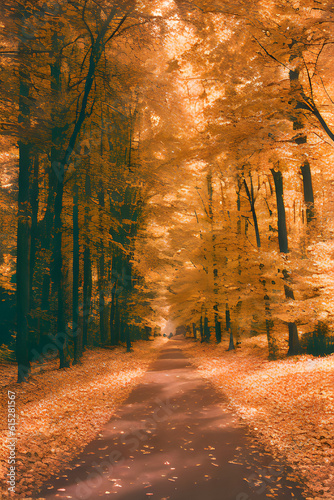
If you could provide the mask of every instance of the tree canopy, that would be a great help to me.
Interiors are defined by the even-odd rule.
[[[270,358],[276,357],[276,332],[285,331],[290,355],[300,352],[303,338],[313,331],[330,331],[333,321],[333,223],[332,170],[334,135],[333,102],[333,7],[331,1],[245,0],[182,1],[109,0],[6,0],[1,4],[0,77],[1,192],[0,291],[2,299],[3,343],[16,349],[19,382],[28,377],[31,361],[58,354],[61,368],[80,362],[83,350],[95,345],[114,346],[123,343],[130,351],[131,342],[179,327],[205,341],[220,342],[223,335],[229,337],[231,350],[242,337],[266,333]]]

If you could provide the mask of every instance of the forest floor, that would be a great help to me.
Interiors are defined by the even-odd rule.
[[[222,398],[221,411],[228,419],[229,433],[235,425],[228,415],[238,415],[250,430],[249,447],[235,445],[236,455],[227,463],[246,466],[251,483],[258,485],[254,498],[260,499],[264,487],[266,497],[281,498],[269,471],[283,463],[291,467],[290,471],[284,470],[284,481],[306,484],[311,493],[302,498],[316,500],[334,498],[334,355],[322,358],[305,355],[271,361],[267,360],[267,343],[264,335],[242,341],[241,347],[234,351],[227,352],[228,342],[204,344],[188,339],[177,343],[197,368],[192,377],[205,378],[212,383]],[[152,369],[146,370],[157,357],[168,358],[164,353],[174,341],[164,347],[166,339],[160,338],[152,342],[134,342],[134,353],[125,353],[123,346],[112,350],[98,349],[85,352],[82,365],[59,371],[56,360],[42,365],[34,364],[30,381],[20,385],[16,384],[16,369],[14,365],[0,365],[0,397],[6,403],[8,390],[16,392],[16,407],[18,416],[16,457],[17,473],[17,494],[13,497],[26,499],[44,483],[46,478],[58,473],[71,461],[77,466],[76,459],[88,443],[93,443],[100,439],[100,431],[116,414],[130,395],[136,394]],[[0,457],[5,457],[9,454],[3,443],[9,431],[5,428],[7,404],[0,409],[2,427],[0,431],[1,441]],[[194,430],[188,427],[180,445],[181,450],[194,448],[190,443],[197,437],[196,424]],[[195,398],[194,403],[201,405],[201,394],[190,389],[189,396]],[[146,456],[152,452],[147,443],[137,453]],[[164,374],[171,380],[172,370],[163,364]],[[260,460],[255,476],[251,472],[254,468],[254,459]],[[7,470],[1,465],[0,474],[1,483]],[[270,460],[266,466],[260,466],[263,456]],[[148,405],[153,412],[159,407],[153,402]],[[177,481],[175,472],[167,481]],[[210,384],[204,387],[206,394],[210,394]],[[0,497],[6,498],[6,491],[0,492]],[[214,443],[204,448],[214,450]],[[175,371],[175,384],[180,375]],[[239,500],[248,498],[243,492]],[[283,352],[287,349],[282,340]],[[259,452],[259,446],[263,447],[264,452]],[[209,472],[203,476],[213,477]],[[168,424],[173,433],[174,426]],[[145,468],[137,473],[142,474]]]
[[[124,347],[118,347],[112,350],[100,348],[86,351],[83,356],[82,364],[58,371],[58,360],[50,361],[44,364],[34,363],[29,381],[20,385],[16,383],[16,365],[0,364],[0,398],[3,403],[0,409],[0,457],[5,459],[0,462],[0,483],[5,485],[5,476],[8,472],[6,463],[9,452],[5,441],[8,436],[7,421],[7,409],[8,391],[13,391],[15,395],[17,421],[16,468],[16,491],[15,498],[27,498],[33,489],[41,485],[46,477],[60,470],[67,461],[78,454],[98,433],[104,424],[111,418],[116,408],[126,399],[133,388],[137,385],[151,362],[157,357],[160,347],[168,340],[161,337],[151,341],[138,341],[133,344],[133,352],[127,354]],[[8,498],[7,484],[0,492],[0,498]]]
[[[241,347],[234,351],[227,351],[228,342],[224,341],[220,344],[203,344],[188,340],[186,350],[187,354],[198,368],[200,373],[212,383],[217,390],[227,396],[231,407],[247,424],[276,458],[285,460],[292,468],[294,472],[291,477],[302,477],[312,492],[312,499],[334,499],[334,355],[323,358],[316,358],[310,355],[303,355],[269,361],[266,336],[262,335],[242,341]],[[281,339],[281,352],[288,350],[285,340]]]
[[[182,337],[178,336],[169,341],[160,351],[158,359],[153,362],[140,382],[95,439],[58,474],[49,478],[40,490],[35,492],[33,498],[56,500],[71,498],[78,500],[96,500],[101,497],[122,500],[184,500],[188,498],[195,500],[265,500],[273,498],[279,500],[305,500],[303,485],[290,478],[290,469],[283,461],[274,459],[271,453],[266,451],[235,414],[229,409],[226,397],[218,393],[211,384],[202,377],[183,351],[186,343]]]

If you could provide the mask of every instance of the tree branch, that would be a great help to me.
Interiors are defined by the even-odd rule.
[[[320,78],[321,82],[323,87],[325,91],[327,96],[332,104],[334,104],[334,102],[328,93],[328,92],[325,86],[321,77]]]
[[[274,56],[268,52],[265,48],[257,39],[254,35],[252,35],[253,37],[260,46],[270,58],[271,58],[279,64],[289,70],[290,70],[290,68],[280,61]]]
[[[85,14],[86,8],[88,1],[89,0],[85,0],[85,1],[82,12],[82,19],[89,33],[91,40],[91,44],[94,45],[94,37],[92,32],[85,18]]]
[[[306,63],[303,55],[302,53],[302,57],[307,74],[309,83],[311,98],[314,103],[313,87],[310,75],[307,64]]]

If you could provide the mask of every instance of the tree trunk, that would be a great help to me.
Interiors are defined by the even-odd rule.
[[[214,317],[215,323],[215,330],[216,342],[219,343],[221,342],[221,336],[222,338],[221,331],[221,324],[218,318],[218,314],[219,313],[215,312]],[[215,311],[216,311],[217,311],[218,307],[217,305],[214,306]],[[217,306],[217,309],[215,309],[216,308]]]
[[[39,160],[37,152],[33,159],[33,179],[31,187],[30,199],[31,209],[31,240],[30,263],[30,306],[32,309],[34,300],[32,291],[33,287],[33,277],[35,265],[36,257],[36,246],[38,235],[38,220],[39,198]]]
[[[66,343],[65,326],[63,287],[62,256],[62,216],[65,170],[68,164],[84,122],[87,116],[87,109],[89,97],[93,85],[96,69],[102,54],[106,43],[113,38],[127,17],[127,12],[122,18],[117,21],[117,25],[112,34],[109,38],[105,39],[109,26],[116,14],[116,10],[112,8],[95,40],[91,48],[89,61],[89,65],[85,79],[84,89],[79,109],[72,133],[69,139],[68,145],[61,161],[51,166],[57,171],[57,183],[54,215],[55,225],[54,248],[54,255],[55,267],[58,273],[57,279],[58,301],[57,326],[58,332],[57,337],[61,335],[61,339],[58,343],[59,347],[60,369],[68,365],[65,356],[65,347]]]
[[[17,324],[16,347],[16,358],[18,365],[18,384],[27,379],[31,370],[29,355],[29,335],[28,318],[30,307],[30,294],[31,286],[30,282],[31,272],[30,266],[31,238],[31,211],[29,195],[29,183],[31,171],[32,159],[32,146],[26,139],[18,142],[19,153],[18,208],[17,243],[17,253],[16,276],[17,290],[16,294],[17,302]],[[20,84],[19,85],[19,116],[18,121],[28,127],[30,126],[30,85],[29,76],[23,62],[23,56],[20,52],[25,48],[20,44],[19,48],[19,54],[22,58],[22,62],[19,71]]]
[[[112,294],[110,309],[110,342],[112,346],[115,346],[119,344],[119,338],[117,338],[116,333],[115,321],[116,311],[117,302],[116,295],[117,288],[117,284],[116,282],[111,292]]]
[[[237,211],[240,212],[241,210],[241,201],[240,194],[241,186],[240,179],[238,183],[237,200]],[[237,234],[240,235],[241,233],[241,217],[242,216],[238,215],[237,226]]]
[[[300,353],[300,345],[298,333],[297,326],[295,322],[290,322],[288,323],[289,333],[289,346],[288,355],[296,355]]]
[[[98,252],[99,252],[98,268],[99,274],[98,284],[99,292],[99,316],[100,334],[100,338],[102,345],[106,345],[107,341],[106,317],[105,298],[105,252],[103,238],[103,209],[105,205],[104,187],[103,186],[102,181],[100,181],[100,185],[98,193],[99,207],[99,223],[100,239]]]
[[[233,334],[230,316],[230,312],[228,304],[226,303],[225,317],[226,321],[226,330],[229,334],[230,339],[228,351],[236,349],[235,348],[234,343]]]
[[[253,183],[252,178],[250,173],[250,181],[251,189],[249,190],[245,177],[244,180],[244,184],[247,196],[249,201],[253,219],[255,233],[256,237],[257,247],[260,248],[261,246],[260,236],[259,231],[257,217],[255,207],[255,199]]]
[[[79,253],[80,249],[79,244],[79,217],[78,194],[78,186],[74,184],[73,191],[73,275],[72,298],[72,331],[74,347],[74,359],[73,363],[74,365],[79,363],[82,355],[82,332],[79,326],[79,266],[80,258]]]
[[[204,322],[204,338],[205,342],[210,342],[210,330],[208,322],[208,319],[205,315]]]
[[[28,317],[30,306],[30,261],[31,239],[31,215],[29,207],[29,177],[31,162],[31,145],[19,142],[19,183],[18,206],[17,245],[17,263],[16,270],[17,292],[17,325],[16,348],[16,358],[18,365],[18,384],[27,379],[31,370],[29,358],[29,336]],[[21,92],[23,92],[22,88],[21,84]]]
[[[194,336],[195,340],[197,338],[196,335],[196,327],[195,323],[192,323],[193,338]]]
[[[257,247],[260,248],[261,246],[260,236],[259,231],[257,217],[254,204],[252,204],[251,209],[253,218],[254,226],[256,237]]]
[[[228,351],[233,350],[235,350],[234,340],[233,335],[233,331],[231,327],[229,329],[230,339]]]
[[[270,319],[266,318],[266,330],[268,345],[269,355],[269,359],[274,361],[277,357],[277,353],[276,344],[273,337],[272,330],[273,326],[273,322],[272,319]]]
[[[104,263],[104,249],[100,247],[100,251],[101,253],[99,259],[99,280],[98,284],[99,292],[99,319],[100,339],[103,346],[107,343],[106,320],[105,322],[106,315],[105,302],[104,279],[105,266]]]
[[[213,204],[213,194],[212,175],[211,169],[207,176],[207,180],[208,198],[209,202],[208,207],[208,211],[211,229],[212,249],[212,260],[213,264],[212,268],[213,274],[213,289],[214,295],[218,296],[219,291],[218,276],[218,268],[216,256],[216,248],[215,244],[216,240],[216,236],[214,233],[214,227]],[[216,342],[219,343],[221,342],[221,325],[219,319],[218,311],[219,307],[218,301],[216,301],[213,308],[215,312],[214,314],[215,330]]]
[[[200,321],[200,332],[201,344],[204,340],[203,324],[203,318],[201,314]]]
[[[84,272],[83,295],[83,301],[84,305],[83,310],[83,349],[88,345],[88,331],[90,312],[91,308],[92,288],[92,275],[90,249],[88,245],[84,248]]]
[[[303,183],[304,195],[304,199],[306,206],[306,212],[307,224],[311,221],[314,215],[314,201],[311,174],[309,162],[305,161],[304,165],[301,168]],[[289,332],[289,348],[288,355],[296,354],[300,349],[300,347],[297,326],[295,322],[288,324]],[[300,71],[297,68],[289,71],[290,86],[292,94],[299,92],[301,86],[299,80]],[[302,113],[295,110],[296,115],[293,119],[293,130],[303,130],[304,128]],[[295,45],[296,41],[292,41],[291,47],[292,51],[290,58],[290,63],[295,59],[300,60],[301,56],[299,47]],[[307,143],[307,136],[301,131],[294,139],[295,143],[299,145]],[[286,298],[294,300],[294,294],[292,289],[286,284],[284,286]],[[288,273],[283,271],[284,279],[288,280]],[[283,210],[284,208],[284,201],[283,203]],[[280,249],[281,252],[285,250]]]
[[[230,312],[228,304],[226,303],[225,315],[226,323],[226,331],[229,332],[231,327]]]
[[[66,162],[61,163],[61,146],[62,140],[61,129],[55,125],[52,130],[51,165],[51,171],[49,177],[49,205],[54,198],[54,212],[50,214],[50,218],[54,221],[53,265],[52,274],[54,288],[57,293],[57,343],[59,354],[59,369],[69,367],[69,361],[65,354],[67,337],[65,333],[64,288],[63,264],[62,247],[62,214],[64,185],[63,185]],[[61,61],[59,53],[59,34],[56,28],[52,35],[52,45],[55,55],[55,61],[51,66],[51,73],[52,77],[51,84],[51,90],[54,101],[55,110],[51,117],[56,120],[56,103],[59,98],[61,89]]]
[[[145,340],[147,340],[148,342],[151,333],[151,329],[152,331],[151,327],[147,326],[145,326]]]
[[[112,297],[110,311],[110,339],[111,345],[119,345],[120,341],[122,341],[123,336],[122,331],[120,308],[120,294],[123,289],[123,284],[122,273],[121,269],[122,261],[121,254],[116,250],[114,250],[111,266],[112,284],[113,282],[111,291]]]
[[[263,280],[263,283],[265,295],[264,297],[265,303],[266,328],[267,339],[268,343],[269,359],[274,361],[277,357],[277,349],[276,340],[272,332],[273,325],[273,321],[271,317],[270,304],[270,299],[268,295],[267,296],[267,292],[265,284],[265,280]]]
[[[301,168],[301,170],[303,181],[304,199],[306,206],[306,215],[307,223],[310,223],[314,218],[314,199],[312,181],[310,166],[309,162],[307,160]]]
[[[125,342],[126,340],[125,329],[126,325],[123,320],[121,320],[120,325],[120,339],[121,343]]]
[[[131,345],[130,328],[127,324],[125,328],[126,336],[126,342],[127,348],[126,352],[131,352],[132,345]]]
[[[115,344],[113,345],[118,345],[120,341],[120,334],[121,324],[119,302],[117,294],[115,297],[115,311],[114,330],[114,334]]]
[[[91,188],[90,177],[88,173],[86,173],[85,186],[85,202],[86,200],[84,225],[85,229],[84,258],[84,268],[83,297],[83,336],[82,343],[84,349],[88,344],[88,330],[91,307],[92,289],[92,265],[91,258],[89,234],[91,219],[89,205],[89,200],[91,196]],[[89,169],[89,164],[87,166]]]
[[[309,162],[306,160],[301,168],[303,183],[304,199],[306,206],[306,215],[307,223],[310,223],[314,217],[314,199],[312,181],[310,166]],[[289,71],[290,86],[293,96],[302,90],[302,88],[299,80],[300,72],[297,68]],[[295,107],[293,119],[293,130],[300,130],[304,129],[304,112],[298,111]],[[292,51],[290,58],[290,63],[296,58],[301,65],[302,63],[300,49],[296,43],[296,41],[292,41],[290,47]],[[295,144],[307,144],[307,137],[305,133],[301,132],[294,139]],[[292,102],[296,103],[294,98]]]
[[[46,248],[48,248],[52,239],[51,234],[53,228],[57,231],[55,219],[56,205],[56,198],[58,194],[57,210],[62,210],[62,189],[60,185],[63,181],[63,173],[59,167],[62,154],[61,149],[63,145],[64,135],[64,127],[59,126],[59,122],[64,121],[64,116],[60,116],[59,109],[59,101],[61,97],[61,61],[59,37],[58,25],[56,25],[51,37],[52,49],[55,56],[53,61],[50,66],[51,78],[51,93],[53,101],[53,108],[51,111],[51,119],[53,123],[51,134],[51,164],[48,179],[49,180],[47,206],[44,218],[44,229],[46,233]],[[59,269],[56,264],[57,258],[55,254],[59,253],[54,241],[53,256],[53,261],[54,265],[52,271],[53,291],[59,291],[59,282],[57,278]],[[59,227],[59,214],[57,214],[57,224]],[[59,244],[59,238],[56,243]],[[61,235],[60,237],[60,245],[61,243]]]
[[[43,276],[42,288],[41,305],[41,310],[49,312],[50,306],[49,302],[50,298],[50,285],[51,281],[50,274],[46,273]],[[39,326],[39,343],[41,350],[49,341],[48,334],[50,331],[50,323],[49,319],[43,319],[42,317]]]
[[[57,291],[58,298],[57,309],[57,334],[58,342],[57,342],[59,353],[59,369],[69,367],[69,361],[65,353],[66,351],[67,336],[65,333],[64,286],[63,264],[62,247],[62,216],[63,180],[60,178],[57,183],[56,197],[55,202],[55,223],[54,246],[54,260],[55,284]]]
[[[42,294],[41,305],[41,309],[47,311],[49,310],[49,306],[50,288],[50,284],[51,278],[50,280],[50,275],[46,273],[46,274],[43,275]]]
[[[239,342],[240,336],[240,315],[242,306],[242,302],[240,299],[236,305],[235,309],[236,327],[236,343],[237,345],[241,342]]]
[[[288,244],[287,231],[284,201],[283,194],[283,183],[282,172],[271,169],[272,174],[274,179],[276,195],[277,206],[278,220],[278,232],[279,246],[280,252],[285,253],[289,253]]]
[[[300,345],[297,326],[295,322],[288,322],[289,334],[289,346],[288,355],[295,355],[300,353]],[[293,289],[288,284],[284,284],[285,296],[288,300],[289,299],[295,300]],[[284,269],[283,272],[284,280],[289,281],[289,275],[288,271]]]

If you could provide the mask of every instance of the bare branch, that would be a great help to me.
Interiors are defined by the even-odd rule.
[[[2,55],[6,56],[19,55],[25,54],[29,55],[40,54],[44,54],[46,53],[52,55],[54,51],[50,50],[29,50],[23,51],[25,50],[21,50],[19,51],[8,51],[0,52],[0,56]]]
[[[199,194],[199,189],[197,188],[195,188],[197,192],[197,193],[199,196],[203,206],[206,216],[209,217],[209,215],[206,208],[204,201],[200,193]]]
[[[321,142],[323,142],[327,144],[328,145],[333,148],[334,147],[333,144],[332,144],[327,141],[317,133],[314,131],[310,132],[312,133],[318,137],[320,140],[321,138]]]
[[[315,74],[317,65],[318,63],[319,58],[326,44],[326,42],[323,42],[322,46],[318,54],[315,62],[314,69],[312,77],[313,78]]]
[[[265,48],[257,39],[254,35],[252,35],[253,37],[260,46],[270,58],[271,58],[279,64],[289,70],[290,70],[290,68],[280,61],[274,56],[268,52]]]
[[[91,45],[85,55],[81,64],[80,70],[80,74],[81,74],[84,68],[84,66],[86,59],[91,51],[92,50],[92,46]]]
[[[123,17],[121,20],[118,25],[110,36],[109,36],[104,45],[106,45],[116,34],[127,18],[129,14],[129,12],[127,12]]]
[[[308,67],[304,58],[303,54],[302,53],[302,57],[307,74],[309,83],[311,97],[313,102],[314,102],[313,87],[310,75],[308,68]]]
[[[82,12],[82,19],[89,33],[91,40],[91,44],[94,45],[94,41],[95,42],[93,34],[85,18],[85,14],[86,8],[88,1],[89,0],[85,0],[85,1]]]
[[[321,77],[320,78],[321,82],[324,89],[331,103],[334,104],[334,102],[328,93],[328,92],[325,86]]]

